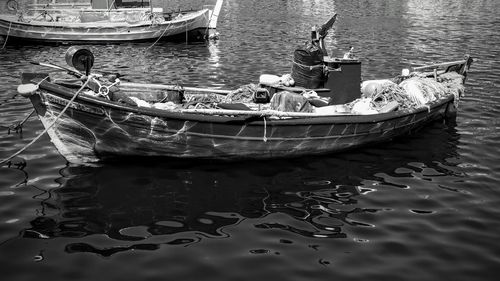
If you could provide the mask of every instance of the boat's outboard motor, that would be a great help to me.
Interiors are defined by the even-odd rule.
[[[94,63],[94,55],[89,49],[72,46],[66,51],[65,58],[66,62],[69,66],[73,67],[79,71],[85,71],[86,75],[89,75]]]

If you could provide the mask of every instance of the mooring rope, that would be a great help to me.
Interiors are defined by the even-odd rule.
[[[209,18],[208,17],[208,22],[207,26],[205,30],[205,35],[206,39],[210,39],[207,37],[209,37],[208,35],[210,27],[210,24],[212,20],[213,12],[212,10],[212,12]],[[207,18],[205,14],[203,14],[204,19],[206,20]]]
[[[89,82],[93,77],[93,75],[89,75],[88,79],[86,81],[82,86],[74,95],[68,103],[51,124],[45,128],[46,129],[42,132],[29,143],[15,153],[8,157],[0,161],[0,165],[7,163],[13,158],[17,156],[33,144],[51,128],[52,128],[59,119],[65,112],[70,106],[77,97],[82,90],[87,86]]]
[[[16,132],[16,133],[20,130],[22,133],[22,127],[27,120],[31,117],[34,112],[35,114],[35,110],[33,109],[22,121],[18,123],[14,123],[8,127],[0,125],[0,127],[7,128],[8,130],[8,134],[10,134],[11,130],[15,130]],[[39,86],[43,81],[44,81],[50,77],[51,76],[47,76],[35,85]]]
[[[266,137],[267,133],[267,126],[266,119],[267,118],[263,117],[264,125],[264,132],[263,141],[266,142],[267,142],[267,135]]]
[[[163,36],[170,26],[171,25],[171,21],[170,21],[165,28],[163,32],[157,39],[154,43],[145,49],[147,51],[152,48],[155,44],[157,44],[159,41]],[[153,23],[153,20],[152,21]]]
[[[109,7],[107,12],[109,13],[111,9],[112,9],[114,4],[115,4],[115,0],[113,0],[113,1]]]
[[[12,24],[12,20],[9,25],[9,27],[6,38],[3,45],[2,49],[5,49],[5,47],[7,43],[10,33]]]
[[[35,111],[34,108],[21,122],[17,123],[13,123],[12,125],[8,126],[6,126],[0,125],[0,127],[8,129],[8,135],[13,130],[17,132],[20,131],[22,132],[22,127],[27,120],[32,116]]]

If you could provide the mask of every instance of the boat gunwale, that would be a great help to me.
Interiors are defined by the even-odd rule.
[[[126,21],[114,22],[100,21],[84,23],[58,22],[46,22],[42,21],[22,22],[10,20],[4,16],[0,15],[0,27],[2,22],[7,26],[15,24],[19,26],[12,26],[9,28],[14,28],[25,29],[30,27],[43,28],[80,28],[91,29],[114,28],[123,28],[127,27],[131,28],[154,27],[164,27],[165,25],[169,25],[187,22],[188,21],[199,17],[211,10],[207,9],[203,9],[198,11],[190,12],[182,16],[181,18],[167,21],[160,23],[152,24],[152,21],[139,21],[138,23],[132,24]]]
[[[84,102],[92,106],[102,107],[122,111],[145,115],[153,117],[210,123],[252,123],[260,125],[265,121],[269,126],[276,125],[316,125],[338,123],[348,124],[355,123],[373,123],[382,122],[405,117],[423,112],[429,112],[433,109],[442,106],[447,103],[452,103],[455,97],[452,93],[443,98],[436,100],[418,108],[408,109],[383,113],[362,115],[346,114],[326,116],[295,117],[279,119],[259,117],[251,115],[232,116],[210,115],[195,113],[190,113],[171,111],[161,109],[131,106],[116,101],[112,101],[101,98],[80,94],[75,100],[75,102]],[[45,81],[40,84],[40,88],[46,91],[50,94],[56,95],[68,101],[77,93],[72,89]]]

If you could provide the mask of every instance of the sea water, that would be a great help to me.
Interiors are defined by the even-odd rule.
[[[198,44],[181,42],[142,43],[90,46],[96,58],[95,69],[120,73],[124,81],[164,83],[231,89],[257,81],[261,74],[283,75],[290,72],[294,50],[309,40],[311,27],[325,22],[336,12],[338,19],[325,38],[330,55],[341,55],[352,47],[357,58],[361,59],[363,80],[393,77],[409,66],[461,59],[468,52],[474,59],[456,121],[434,123],[410,136],[387,143],[346,153],[286,160],[227,163],[169,160],[131,160],[94,167],[75,166],[67,163],[58,153],[48,137],[44,136],[20,155],[27,165],[0,168],[0,275],[2,280],[424,280],[496,280],[500,263],[500,190],[499,116],[500,36],[500,2],[496,0],[362,0],[346,1],[324,0],[231,0],[224,1],[218,25],[219,41]],[[0,158],[5,158],[23,147],[44,129],[36,117],[28,119],[22,131],[7,133],[7,128],[31,112],[31,103],[16,93],[22,72],[51,71],[28,63],[34,61],[64,65],[64,53],[69,46],[11,45],[8,41],[0,56]]]

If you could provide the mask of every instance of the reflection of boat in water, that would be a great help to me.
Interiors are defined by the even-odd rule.
[[[377,211],[370,205],[365,206],[358,201],[359,197],[367,195],[379,188],[405,188],[385,181],[381,174],[403,177],[395,172],[400,168],[415,168],[408,165],[418,157],[426,167],[445,173],[442,164],[455,154],[457,133],[451,128],[443,133],[440,124],[423,131],[422,136],[395,144],[392,148],[370,148],[358,153],[340,154],[335,157],[325,157],[289,160],[273,160],[264,165],[260,162],[230,163],[201,162],[195,165],[191,161],[165,162],[136,162],[125,165],[117,163],[100,167],[67,167],[61,171],[62,177],[57,180],[62,186],[49,192],[51,196],[43,196],[42,207],[57,210],[57,214],[37,217],[31,221],[31,227],[22,231],[25,238],[74,238],[65,248],[67,252],[91,252],[106,256],[133,249],[156,250],[162,245],[192,244],[205,239],[227,237],[231,232],[228,228],[254,227],[263,230],[277,230],[309,238],[346,238],[351,227],[370,227],[373,222],[357,218],[364,213],[373,214]],[[97,243],[91,238],[101,234],[104,239]],[[412,150],[400,151],[410,145]],[[377,187],[372,182],[380,182]],[[51,212],[38,211],[42,214]]]
[[[115,8],[106,4],[109,8],[95,9],[91,7],[81,8],[54,8],[49,5],[36,9],[32,16],[23,12],[13,15],[8,14],[0,15],[0,35],[10,41],[15,40],[63,43],[112,43],[134,41],[153,41],[176,36],[190,40],[204,40],[215,33],[217,19],[223,0],[218,0],[216,5],[195,11],[168,13],[163,13],[163,8]],[[101,0],[93,2],[106,2],[106,0]]]

